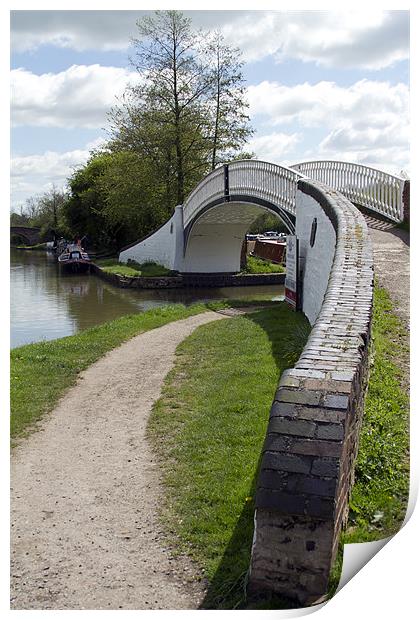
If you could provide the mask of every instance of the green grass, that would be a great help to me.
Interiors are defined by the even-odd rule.
[[[267,273],[284,273],[286,268],[282,265],[271,262],[254,256],[247,256],[247,263],[246,267],[243,271],[243,273],[250,273],[254,274]]]
[[[15,249],[36,250],[46,250],[46,242],[36,244],[32,245],[21,245],[11,246]]]
[[[255,480],[271,404],[282,370],[293,365],[298,358],[309,333],[309,325],[304,317],[289,310],[283,302],[273,307],[248,315],[206,325],[198,329],[178,347],[175,367],[166,379],[161,399],[156,403],[149,423],[148,432],[163,465],[164,479],[168,494],[164,517],[168,530],[175,533],[174,540],[181,550],[189,552],[201,565],[210,585],[203,607],[217,609],[237,607],[243,604],[243,589],[249,561],[253,530]]]
[[[100,259],[95,262],[104,272],[131,277],[155,277],[172,275],[174,273],[166,268],[153,262],[147,262],[140,264],[130,259],[127,264],[119,262],[117,258],[110,258],[106,259]]]
[[[390,297],[384,289],[375,286],[374,301],[374,310],[371,352],[371,366],[358,454],[356,465],[356,477],[350,500],[350,509],[348,525],[341,538],[341,550],[345,543],[367,542],[388,537],[398,531],[404,519],[408,500],[409,486],[409,400],[406,377],[408,356],[408,334],[401,320],[394,314]],[[341,573],[341,555],[340,553],[332,574],[331,592],[335,590]]]
[[[187,308],[182,305],[173,305],[147,311],[140,314],[126,316],[81,332],[75,335],[55,340],[31,344],[11,350],[11,437],[15,438],[29,430],[42,415],[52,409],[64,391],[74,383],[79,372],[85,369],[108,351],[119,345],[124,341],[140,333],[160,326],[170,322],[203,312],[208,308],[203,304],[197,304]]]
[[[408,336],[402,322],[392,311],[392,303],[385,289],[376,288],[374,302],[373,339],[373,355],[358,457],[356,465],[356,480],[351,497],[349,526],[346,536],[345,542],[376,540],[397,532],[404,518],[408,498],[409,476],[409,395],[405,386],[404,371],[398,361],[408,357]]]
[[[408,220],[400,222],[396,226],[396,228],[404,230],[408,232],[410,232],[410,221]]]

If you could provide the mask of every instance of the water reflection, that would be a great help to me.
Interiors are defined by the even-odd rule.
[[[278,298],[283,292],[283,288],[276,286],[181,289],[136,290],[116,288],[93,275],[81,274],[60,274],[54,256],[38,252],[11,250],[11,348],[27,343],[42,340],[48,340],[72,334],[87,328],[122,316],[173,303],[181,303],[188,305],[197,301],[208,301],[212,299],[257,297],[262,298]]]

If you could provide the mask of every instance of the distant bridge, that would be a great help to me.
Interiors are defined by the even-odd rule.
[[[340,192],[355,204],[396,223],[404,220],[404,209],[407,205],[407,181],[399,177],[368,167],[345,162],[331,161],[304,162],[287,167],[257,160],[241,160],[220,166],[205,177],[190,194],[183,205],[176,207],[173,217],[153,234],[124,248],[120,254],[120,260],[126,262],[129,258],[139,262],[154,261],[179,272],[237,272],[240,268],[240,252],[245,233],[258,216],[264,211],[274,213],[290,232],[294,232],[297,184],[300,179],[311,179],[319,181]]]
[[[34,245],[40,242],[40,227],[12,226],[10,228],[10,234],[11,236],[15,235],[21,237],[24,241],[30,245]]]

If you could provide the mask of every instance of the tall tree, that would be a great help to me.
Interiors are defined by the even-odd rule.
[[[128,89],[124,109],[118,113],[111,113],[111,118],[117,131],[117,138],[121,138],[119,131],[122,119],[125,137],[140,139],[142,145],[158,152],[161,160],[171,163],[169,173],[174,174],[176,199],[179,204],[183,202],[187,191],[191,189],[190,174],[198,169],[200,177],[205,167],[205,152],[208,148],[207,137],[203,129],[207,123],[203,96],[209,89],[208,76],[197,54],[198,35],[193,32],[190,20],[177,11],[156,11],[153,16],[147,16],[136,22],[140,37],[133,40],[135,55],[131,62],[140,75],[139,84]],[[144,125],[149,133],[148,137],[139,129],[139,125]]]
[[[137,22],[139,37],[133,41],[135,54],[132,63],[139,75],[139,83],[128,88],[119,104],[111,110],[110,117],[112,123],[110,148],[116,150],[132,150],[150,159],[152,175],[161,182],[162,198],[166,208],[172,209],[177,203],[182,205],[186,196],[203,176],[224,158],[233,158],[251,133],[249,129],[239,51],[228,47],[219,32],[212,37],[192,30],[191,21],[178,11],[159,11]]]
[[[246,99],[244,79],[242,73],[243,63],[240,58],[240,50],[226,45],[223,36],[220,31],[216,31],[208,39],[208,43],[205,50],[205,54],[208,60],[208,67],[210,87],[208,99],[208,105],[211,122],[211,167],[212,171],[220,162],[234,158],[235,154],[242,148],[248,138],[253,132],[249,125],[249,118],[246,113],[249,104]]]

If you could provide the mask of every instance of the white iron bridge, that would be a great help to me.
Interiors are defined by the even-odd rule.
[[[202,210],[227,201],[235,202],[239,198],[243,200],[256,201],[267,208],[276,212],[294,216],[296,191],[299,178],[308,178],[319,181],[339,191],[355,204],[369,209],[394,222],[401,222],[403,218],[403,194],[405,179],[373,168],[348,162],[320,160],[299,163],[289,167],[257,160],[243,160],[224,164],[206,176],[189,195],[184,204],[184,224],[186,228]]]
[[[357,206],[366,209],[370,213],[396,223],[404,220],[404,202],[408,180],[364,165],[338,161],[313,161],[299,163],[289,167],[258,160],[241,160],[223,164],[204,177],[187,198],[184,204],[177,207],[171,219],[159,229],[147,237],[123,249],[120,254],[120,260],[126,262],[129,258],[139,262],[154,261],[181,272],[239,272],[241,247],[246,232],[262,212],[271,212],[279,218],[290,232],[294,232],[298,183],[302,179],[316,180],[340,192]]]

